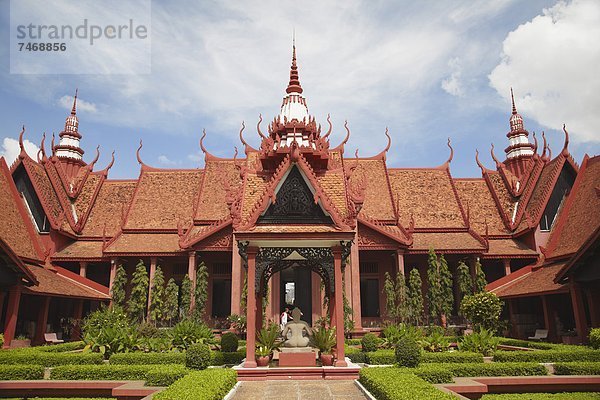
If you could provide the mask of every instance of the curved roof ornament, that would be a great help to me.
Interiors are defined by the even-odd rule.
[[[477,148],[476,150],[476,154],[475,159],[477,164],[481,170],[483,175],[487,169],[481,162],[479,159],[479,152]]]
[[[267,137],[263,134],[261,130],[260,125],[261,124],[263,120],[262,118],[262,114],[259,114],[259,120],[257,124],[257,129],[259,136],[263,139],[267,139]]]
[[[143,167],[147,166],[145,165],[140,156],[140,150],[141,150],[143,146],[142,139],[140,139],[139,146],[136,152],[136,155],[138,163]]]
[[[345,137],[341,143],[335,148],[334,147],[333,151],[341,151],[343,154],[343,150],[345,145],[348,141],[350,136],[350,129],[349,131],[347,120],[346,120],[344,124],[344,128],[345,128],[347,133]]]
[[[27,154],[24,147],[23,139],[25,131],[25,124],[24,126],[23,124],[22,129],[19,135],[19,143],[20,151],[19,158],[22,159],[26,157],[28,155]]]
[[[203,130],[203,134],[200,139],[199,144],[202,151],[206,156],[206,154],[210,154],[206,149],[203,144],[203,141],[206,136],[206,132],[204,128]]]
[[[38,162],[45,162],[47,159],[45,149],[45,142],[46,134],[44,131],[43,133],[40,145],[40,149],[38,150],[37,157]],[[40,152],[42,156],[40,157]]]
[[[566,124],[563,124],[563,131],[565,135],[564,145],[562,151],[563,155],[568,155],[569,134],[567,130],[566,129]]]
[[[327,132],[322,138],[325,139],[331,134],[332,130],[332,124],[330,118],[330,114],[327,115],[327,120],[329,127],[329,128]]]
[[[54,157],[56,152],[55,151],[55,134],[53,131],[51,142],[51,146],[52,156]]]
[[[537,139],[535,131],[533,131],[534,146],[533,151],[535,155],[537,155],[538,145],[538,139]]]
[[[547,147],[547,141],[545,136],[545,132],[543,131],[542,130],[543,146],[543,151],[541,155],[542,159],[545,159],[546,155]]]
[[[390,149],[391,145],[391,137],[388,132],[388,127],[386,127],[385,132],[386,137],[387,135],[388,142],[386,146],[383,151],[376,155],[377,156],[371,157],[374,159],[380,159],[385,160],[387,151]]]
[[[234,146],[234,155],[233,160],[235,164],[236,160],[237,162],[238,150],[237,146]]]
[[[450,153],[449,157],[446,162],[446,164],[450,164],[452,162],[454,153],[453,147],[451,145],[451,141],[450,137],[448,137],[447,144],[448,148],[450,149]]]
[[[495,155],[494,150],[494,145],[495,144],[491,143],[491,148],[490,152],[491,156],[495,163],[497,168],[500,168],[501,163],[500,162]]]
[[[99,171],[101,173],[105,175],[105,178],[108,174],[108,171],[111,169],[114,164],[115,160],[115,152],[113,149],[111,156],[111,160],[107,166],[103,170]]]
[[[251,151],[257,152],[257,150],[255,149],[246,142],[243,137],[243,131],[245,128],[245,123],[246,122],[242,121],[242,126],[239,132],[239,136],[240,140],[245,147],[245,151],[246,155]]]
[[[96,150],[96,155],[95,157],[89,165],[90,172],[92,170],[93,170],[94,165],[95,165],[99,158],[100,154],[99,149],[100,149],[100,145],[97,145]]]

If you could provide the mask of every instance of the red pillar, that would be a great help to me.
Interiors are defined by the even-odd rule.
[[[36,326],[36,330],[35,335],[33,340],[34,344],[41,344],[45,343],[44,335],[46,332],[46,328],[48,316],[49,307],[51,299],[51,297],[47,296],[42,298],[42,304],[38,311],[38,316]]]
[[[544,318],[545,327],[548,331],[548,339],[554,342],[555,338],[555,325],[552,316],[553,315],[550,309],[548,296],[542,296],[542,302]]]
[[[280,301],[280,273],[279,272],[272,274],[271,280],[272,284],[271,293],[271,297],[273,321],[279,324],[281,322],[279,317],[282,311]]]
[[[242,294],[243,278],[242,270],[241,265],[241,258],[239,254],[238,249],[237,241],[234,236],[232,248],[232,272],[231,279],[232,277],[231,289],[231,314],[241,315],[241,309],[240,302]]]
[[[9,348],[11,343],[14,338],[16,327],[18,315],[19,306],[21,294],[21,285],[17,285],[9,288],[9,294],[7,312],[5,323],[4,332],[4,348]]]
[[[87,270],[88,262],[84,261],[80,261],[79,265],[80,263],[79,275],[83,277],[86,277],[87,273]]]
[[[150,267],[149,280],[148,292],[147,307],[147,319],[150,320],[150,307],[152,295],[152,286],[156,270],[157,262],[157,258],[155,257],[151,257]]]
[[[351,247],[350,261],[350,265],[345,267],[351,269],[352,281],[352,292],[351,305],[353,310],[354,324],[354,330],[362,330],[362,321],[360,297],[361,296],[360,289],[360,264],[359,257],[358,234],[357,233]]]
[[[196,277],[196,251],[190,251],[188,258],[188,276],[191,282],[191,301],[190,306],[192,310],[195,306],[195,299]]]
[[[335,247],[331,250],[333,251],[334,260],[335,298],[334,305],[335,303],[336,331],[336,341],[337,359],[334,366],[344,367],[348,365],[345,360],[344,339],[344,322],[342,275],[342,260],[341,247]]]
[[[73,317],[77,322],[71,334],[70,340],[80,340],[81,336],[81,332],[80,328],[82,320],[83,312],[83,304],[84,300],[82,299],[77,299],[75,305],[74,310]]]
[[[588,327],[584,308],[583,299],[583,294],[581,289],[578,283],[572,282],[570,287],[571,299],[576,327],[578,337],[581,342],[587,341]]]
[[[503,259],[503,263],[505,276],[510,274],[511,272],[510,259]]]
[[[311,284],[312,290],[311,294],[312,308],[312,319],[314,325],[318,319],[322,317],[322,300],[321,283],[321,279],[318,273],[311,271]],[[278,273],[274,275],[280,275]]]
[[[246,354],[246,360],[243,367],[250,368],[257,367],[255,356],[256,336],[256,325],[257,301],[255,288],[256,260],[257,248],[247,248],[247,255],[248,259],[247,264],[248,269],[247,274],[248,287],[247,292],[247,309],[246,313],[247,317],[247,331]]]
[[[111,295],[111,299],[110,304],[112,307],[112,290],[116,274],[117,264],[117,259],[113,258],[114,259],[111,259],[110,269],[109,284],[109,294]]]
[[[402,250],[396,250],[396,257],[397,273],[400,273],[406,277],[405,272],[404,255],[404,251]]]

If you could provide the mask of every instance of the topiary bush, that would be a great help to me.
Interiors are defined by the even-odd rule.
[[[466,317],[470,321],[476,329],[481,328],[494,331],[498,327],[499,319],[502,310],[503,302],[493,293],[484,291],[482,292],[465,296],[462,301],[460,307],[460,313]]]
[[[43,379],[44,375],[44,367],[40,365],[0,365],[0,381],[5,380],[36,380]]]
[[[185,353],[179,352],[157,353],[152,353],[135,352],[131,353],[120,353],[111,355],[109,362],[113,365],[142,365],[165,364],[185,364]]]
[[[224,352],[236,352],[238,348],[239,344],[239,340],[236,334],[235,334],[231,332],[225,332],[221,337],[221,351]]]
[[[153,396],[154,400],[204,399],[209,400],[223,399],[230,390],[234,387],[237,381],[237,375],[235,370],[222,368],[213,368],[204,370],[192,372],[168,387],[167,389]]]
[[[211,361],[211,353],[210,349],[208,345],[203,343],[199,343],[195,344],[192,344],[188,349],[186,353],[186,367],[192,369],[201,370],[205,369],[210,365]]]
[[[379,339],[375,334],[371,333],[367,333],[361,340],[362,351],[365,352],[372,352],[376,351],[379,343]]]
[[[246,349],[241,350],[234,352],[227,352],[215,351],[211,352],[211,361],[210,365],[216,366],[227,365],[236,365],[241,363],[246,356]]]
[[[395,354],[396,361],[400,366],[413,368],[418,366],[420,362],[421,356],[421,348],[417,342],[412,338],[408,336],[400,338],[396,345]]]
[[[600,328],[594,328],[590,330],[589,338],[589,342],[590,346],[594,349],[600,349]]]

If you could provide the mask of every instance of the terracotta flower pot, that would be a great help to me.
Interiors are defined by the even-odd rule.
[[[257,356],[256,358],[257,366],[261,367],[265,367],[268,366],[270,360],[270,356]]]
[[[334,357],[333,354],[321,354],[320,356],[320,360],[323,366],[332,366]]]

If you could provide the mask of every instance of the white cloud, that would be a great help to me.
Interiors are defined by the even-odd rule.
[[[508,34],[503,44],[502,62],[492,71],[489,77],[491,84],[507,101],[510,95],[509,87],[513,86],[518,110],[527,117],[531,117],[548,128],[559,129],[565,122],[569,131],[577,142],[600,141],[600,75],[598,71],[600,58],[600,2],[593,0],[576,0],[569,3],[561,1]]]
[[[96,113],[97,109],[96,104],[84,100],[79,97],[77,99],[77,112],[82,111],[92,113]],[[58,101],[61,106],[62,107],[68,110],[72,109],[74,97],[67,95],[63,95]]]
[[[2,149],[0,151],[0,156],[4,157],[9,167],[15,161],[20,153],[20,148],[18,140],[11,138],[7,137],[3,139],[2,145]],[[40,148],[35,144],[26,139],[23,142],[25,150],[29,156],[36,160],[37,155]]]
[[[166,166],[175,166],[179,164],[177,161],[170,160],[167,156],[163,155],[159,155],[158,158],[158,162],[163,165]]]
[[[463,97],[463,90],[461,80],[462,70],[459,58],[453,58],[447,63],[451,70],[451,75],[447,78],[443,80],[441,85],[442,89],[451,95],[459,97]]]

